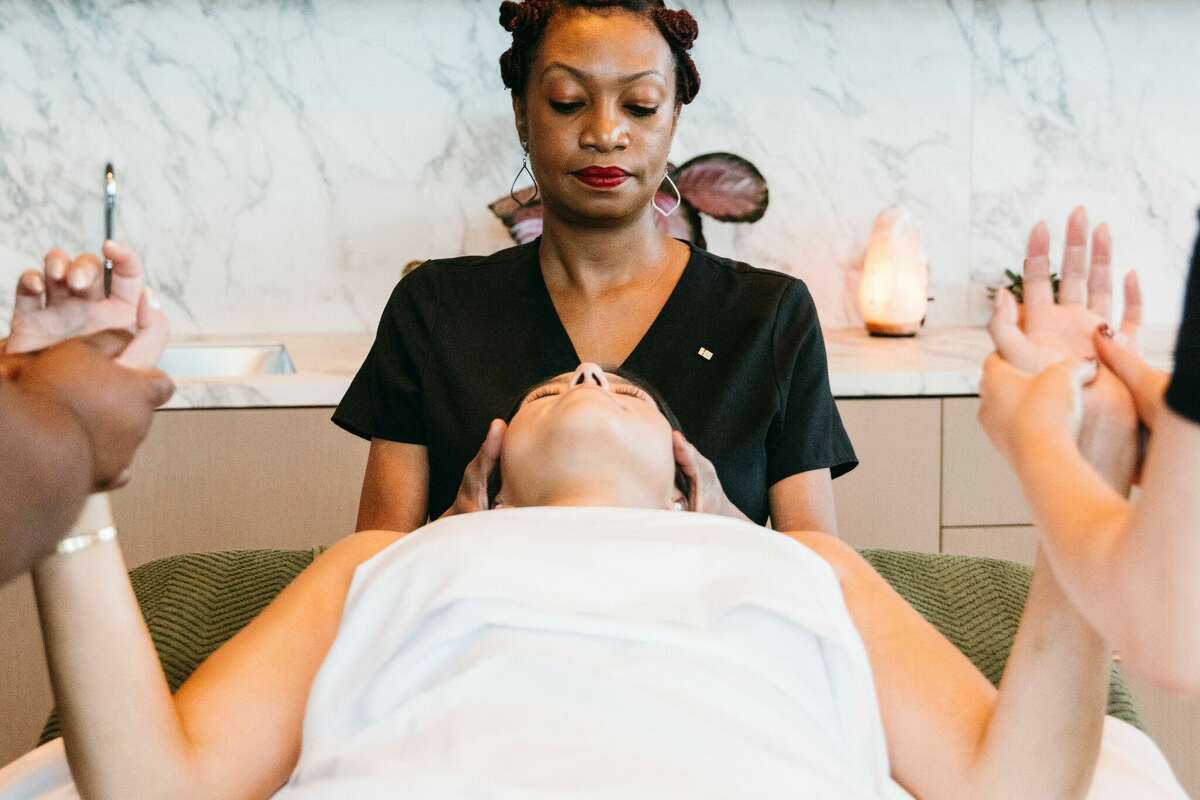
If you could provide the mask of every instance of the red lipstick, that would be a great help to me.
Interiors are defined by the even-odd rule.
[[[591,166],[573,173],[575,177],[588,186],[599,189],[613,189],[625,182],[631,175],[619,167],[609,167]]]

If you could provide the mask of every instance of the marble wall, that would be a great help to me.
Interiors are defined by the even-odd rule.
[[[135,2],[0,0],[0,311],[7,319],[13,282],[50,245],[95,249],[103,235],[101,180],[104,161],[114,161],[122,190],[118,237],[138,246],[180,332],[370,330],[405,261],[491,250],[507,245],[507,233],[485,206],[507,192],[520,159],[495,59],[507,44],[492,0],[230,0]],[[702,26],[695,53],[705,88],[684,114],[672,157],[677,163],[697,153],[728,149],[752,160],[770,180],[771,208],[759,224],[739,226],[707,222],[710,249],[805,278],[829,327],[856,323],[857,269],[875,213],[903,201],[924,227],[931,264],[931,325],[975,324],[986,318],[986,287],[1020,262],[1025,232],[1038,218],[1048,218],[1059,243],[1067,212],[1080,201],[1113,227],[1117,266],[1141,270],[1151,322],[1175,322],[1200,192],[1200,2],[1170,0],[687,0]]]

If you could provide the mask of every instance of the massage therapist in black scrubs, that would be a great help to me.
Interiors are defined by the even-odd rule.
[[[337,425],[372,441],[356,528],[410,530],[439,515],[486,509],[486,485],[504,433],[500,420],[520,391],[542,376],[572,371],[582,360],[630,370],[656,386],[679,417],[687,438],[676,442],[676,458],[694,486],[688,505],[693,510],[744,517],[782,529],[836,531],[831,480],[858,463],[830,392],[825,350],[813,300],[801,280],[716,256],[664,234],[655,224],[653,198],[663,179],[681,108],[695,97],[701,81],[688,52],[698,28],[689,13],[664,9],[661,0],[530,0],[501,3],[501,24],[513,34],[513,47],[500,58],[503,80],[512,93],[516,128],[545,207],[541,239],[486,256],[428,261],[400,281],[385,308],[374,345],[333,417]]]

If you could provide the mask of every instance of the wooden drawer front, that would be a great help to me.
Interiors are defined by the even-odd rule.
[[[1035,554],[1039,533],[1035,526],[1003,526],[997,527],[963,528],[943,528],[942,533],[942,552],[947,554],[975,556],[1012,561],[1032,566]]]
[[[156,415],[151,433],[134,458],[131,484],[111,497],[126,559],[131,568],[153,559],[184,552],[270,548],[300,549],[333,542],[353,532],[368,448],[368,443],[341,430],[330,421],[330,408],[161,411]]]
[[[938,487],[940,471],[940,399],[867,399],[838,401],[838,407],[860,461],[857,469],[833,482],[840,536],[854,547],[937,552],[939,541]]]
[[[943,401],[943,464],[942,525],[950,527],[963,526],[978,527],[1004,525],[1027,525],[1033,521],[1016,477],[1009,466],[992,446],[977,421],[979,401],[973,398],[948,398]]]

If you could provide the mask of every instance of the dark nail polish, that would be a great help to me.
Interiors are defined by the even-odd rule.
[[[1102,323],[1097,329],[1101,336],[1108,339],[1113,339],[1115,334],[1108,323]]]

